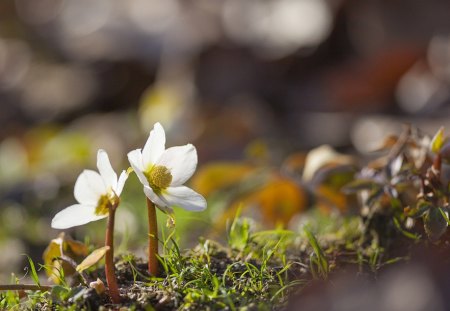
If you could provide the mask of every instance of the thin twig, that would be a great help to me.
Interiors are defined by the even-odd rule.
[[[408,141],[411,135],[411,126],[407,124],[406,123],[404,131],[402,133],[399,137],[397,141],[391,149],[387,157],[389,162],[389,163],[399,156],[402,151],[407,144]]]
[[[11,290],[33,290],[48,291],[53,290],[51,289],[55,286],[38,285],[32,284],[5,284],[1,285],[0,283],[0,291]]]

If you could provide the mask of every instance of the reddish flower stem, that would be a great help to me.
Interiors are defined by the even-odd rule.
[[[114,304],[118,304],[121,301],[114,269],[114,260],[113,262],[114,254],[114,226],[116,206],[111,206],[109,209],[109,216],[107,222],[107,228],[105,240],[105,245],[110,247],[106,252],[105,257],[105,271],[106,279],[109,291],[110,298]]]
[[[148,219],[149,231],[148,229],[149,237],[148,244],[149,248],[148,259],[148,270],[151,276],[159,276],[159,269],[157,256],[158,254],[158,230],[157,225],[156,208],[153,202],[152,202],[147,198]]]

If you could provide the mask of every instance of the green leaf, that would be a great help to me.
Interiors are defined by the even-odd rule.
[[[399,221],[395,216],[393,219],[393,221],[395,226],[397,230],[399,230],[404,236],[413,240],[417,240],[421,237],[418,235],[413,233],[406,230],[402,228],[402,226]]]
[[[448,208],[439,208],[440,211],[442,216],[443,216],[446,221],[449,226],[450,224],[450,220],[448,214]]]
[[[230,227],[228,235],[228,242],[231,247],[243,251],[247,245],[249,240],[250,234],[250,224],[248,219],[244,218],[240,218],[241,208],[240,206],[233,221]]]
[[[70,288],[59,285],[57,285],[52,287],[51,294],[53,300],[56,301],[60,302],[65,300],[68,296],[70,292]]]
[[[382,188],[374,188],[376,189],[372,190],[370,194],[365,203],[367,206],[372,207],[376,202],[376,201],[380,199],[384,193],[384,189]]]
[[[422,200],[417,203],[416,207],[413,208],[409,210],[405,210],[405,215],[412,218],[416,219],[424,216],[427,211],[433,207],[433,205],[429,202]]]
[[[441,212],[440,208],[432,208],[424,215],[424,227],[429,239],[433,241],[437,240],[444,234],[446,230],[448,225],[446,220],[443,216]]]
[[[343,192],[349,194],[357,192],[361,190],[369,190],[380,186],[379,184],[374,181],[370,179],[357,179],[345,185],[342,189]]]
[[[40,286],[39,278],[33,261],[27,254],[23,254],[28,258],[28,261],[30,266],[31,272],[31,276],[34,282],[39,286]]]
[[[311,260],[318,266],[318,271],[322,278],[326,278],[328,274],[329,270],[329,266],[328,261],[323,252],[317,240],[311,231],[305,226],[304,228],[304,232],[307,238],[309,243],[313,249],[315,257],[311,256]]]
[[[431,142],[430,148],[433,153],[438,154],[440,150],[445,142],[444,133],[444,127],[441,127],[438,131],[433,138]]]

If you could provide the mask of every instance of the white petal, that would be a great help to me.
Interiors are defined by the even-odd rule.
[[[52,220],[51,227],[57,229],[64,229],[85,224],[94,221],[107,217],[107,215],[103,215],[99,216],[94,214],[96,206],[92,205],[75,204],[64,209],[55,215]]]
[[[148,186],[144,186],[144,192],[148,199],[149,199],[156,205],[163,208],[165,207],[169,207],[169,203],[159,196],[155,194],[153,190]]]
[[[147,180],[143,173],[144,169],[143,165],[141,149],[137,149],[128,153],[128,159],[132,167],[140,181],[144,186],[148,186],[149,185]]]
[[[165,150],[165,143],[166,139],[164,130],[160,123],[156,123],[153,129],[150,133],[149,137],[142,151],[142,157],[143,161],[144,169],[146,169],[151,165],[155,164]]]
[[[99,151],[98,149],[97,160],[97,166],[101,176],[103,178],[104,182],[107,187],[112,189],[116,189],[117,185],[117,175],[113,169],[110,162],[108,155],[104,150],[100,149]]]
[[[123,170],[120,176],[117,184],[117,188],[115,190],[116,195],[119,197],[122,191],[126,181],[128,179],[129,173],[128,175],[127,171]]]
[[[206,209],[206,201],[203,196],[202,196],[196,192],[189,188],[184,186],[178,187],[169,187],[161,194],[168,203],[172,206],[177,206],[185,209],[191,211],[202,211]]]
[[[91,170],[84,170],[79,176],[76,181],[74,189],[74,195],[76,199],[79,203],[92,205],[96,205],[101,196],[107,193],[107,189],[103,180],[99,173]]]
[[[162,165],[166,167],[170,170],[172,175],[172,179],[171,186],[179,186],[186,182],[194,173],[197,165],[197,154],[196,149],[191,143],[186,145],[173,147],[166,149],[157,163],[157,165]]]

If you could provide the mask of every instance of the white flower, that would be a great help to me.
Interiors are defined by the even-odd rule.
[[[74,189],[74,195],[79,204],[72,205],[57,213],[52,220],[52,227],[58,229],[64,229],[85,224],[94,221],[108,217],[110,207],[116,207],[119,202],[119,197],[123,189],[125,182],[129,176],[124,170],[118,179],[116,174],[111,165],[107,153],[103,150],[99,150],[97,156],[97,166],[100,173],[92,170],[84,170],[77,179]]]
[[[191,189],[182,185],[194,174],[197,164],[197,153],[195,147],[190,144],[165,149],[165,143],[166,139],[164,130],[160,123],[156,123],[143,149],[137,149],[128,153],[128,158],[131,165],[144,187],[144,192],[149,199],[159,207],[164,210],[171,212],[171,207],[176,206],[183,208],[190,211],[203,211],[206,207],[206,201],[202,196]]]

